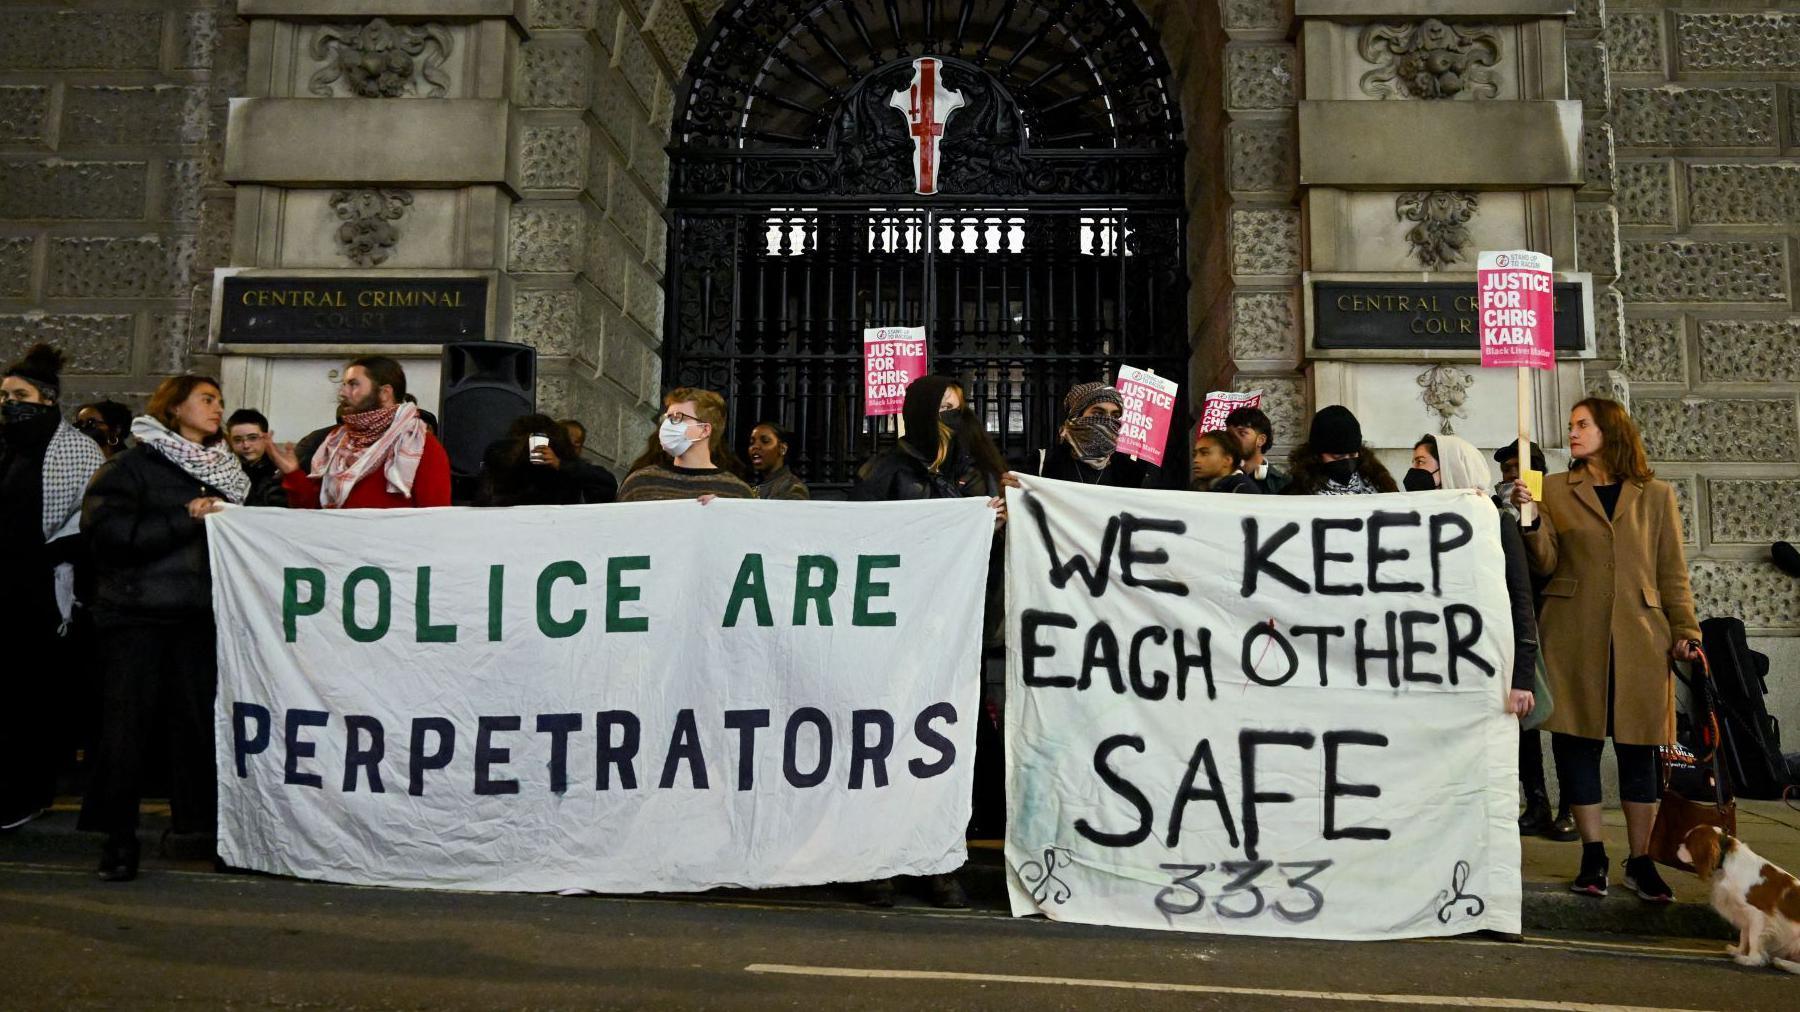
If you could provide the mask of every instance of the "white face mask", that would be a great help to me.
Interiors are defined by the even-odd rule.
[[[661,423],[658,434],[661,447],[673,457],[678,458],[692,447],[696,441],[686,434],[688,426],[666,418]]]

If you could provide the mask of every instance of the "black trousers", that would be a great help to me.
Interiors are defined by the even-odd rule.
[[[61,618],[49,589],[51,575],[33,570],[18,577],[19,582],[41,579],[45,593],[7,594],[0,598],[0,641],[7,653],[0,667],[0,759],[0,817],[9,818],[49,806],[53,800],[56,778],[63,759],[59,729],[66,716],[60,709],[63,682],[70,677],[64,658],[64,642],[55,634]]]
[[[217,680],[215,630],[210,616],[179,624],[154,624],[101,620],[95,624],[102,685],[100,727],[92,777],[79,820],[80,830],[125,834],[136,830],[147,756],[157,748],[168,752],[173,830],[179,833],[210,833],[216,830],[216,788],[213,725],[213,705]]]

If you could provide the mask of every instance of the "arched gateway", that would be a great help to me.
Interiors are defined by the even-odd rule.
[[[716,388],[728,396],[736,434],[759,420],[780,419],[800,434],[808,479],[822,489],[843,488],[881,433],[862,413],[862,334],[867,326],[926,326],[932,370],[963,377],[1001,448],[1016,462],[1054,441],[1062,394],[1071,383],[1109,375],[1122,363],[1187,377],[1182,121],[1165,81],[1168,69],[1153,34],[1129,0],[741,0],[718,15],[686,67],[672,126],[666,383]]]

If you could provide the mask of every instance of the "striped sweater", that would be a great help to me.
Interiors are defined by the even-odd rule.
[[[754,498],[752,488],[728,471],[716,468],[698,469],[667,465],[652,465],[630,473],[619,487],[617,501],[623,503],[693,499],[703,495],[712,495],[722,498],[745,499]]]

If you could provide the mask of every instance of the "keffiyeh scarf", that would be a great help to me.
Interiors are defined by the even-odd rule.
[[[193,442],[177,434],[155,418],[148,416],[138,416],[132,421],[131,434],[141,444],[149,446],[198,481],[223,493],[226,499],[235,504],[242,504],[250,488],[251,481],[227,443],[221,440],[209,446]]]
[[[389,493],[410,496],[429,433],[414,404],[404,404],[344,416],[342,423],[326,437],[312,459],[309,475],[321,482],[320,501],[325,508],[341,508],[353,488],[367,476],[379,470],[385,478]]]
[[[1347,483],[1341,483],[1328,479],[1320,488],[1317,494],[1324,495],[1350,495],[1377,494],[1377,489],[1368,483],[1360,473],[1353,473]]]
[[[46,449],[42,472],[42,527],[46,543],[78,531],[80,506],[85,489],[95,472],[106,459],[95,442],[65,422],[60,421]]]

